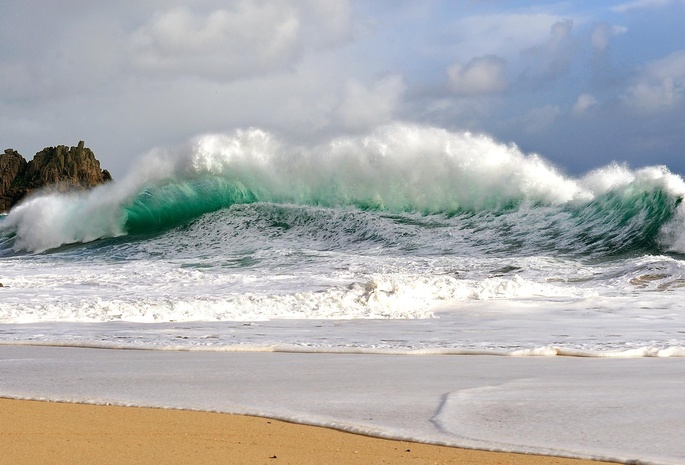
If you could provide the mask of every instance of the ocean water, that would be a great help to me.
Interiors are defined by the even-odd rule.
[[[0,219],[0,396],[212,410],[263,415],[382,436],[480,448],[608,459],[626,463],[683,464],[685,318],[685,180],[661,165],[633,169],[617,162],[579,177],[568,176],[541,157],[484,136],[395,122],[362,135],[302,145],[256,128],[199,137],[178,148],[158,149],[144,155],[124,178],[82,194],[37,193]]]
[[[277,351],[454,354],[577,355],[596,357],[685,356],[685,181],[662,165],[635,169],[616,163],[578,177],[568,176],[539,156],[482,136],[396,122],[358,137],[337,138],[310,145],[294,144],[258,128],[201,136],[178,148],[154,150],[142,157],[125,178],[82,194],[38,193],[0,219],[0,343],[121,348],[224,351]]]

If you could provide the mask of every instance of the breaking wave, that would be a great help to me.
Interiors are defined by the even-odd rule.
[[[326,222],[347,215],[351,227],[335,227],[332,234],[359,235],[354,229],[361,228],[371,238],[384,237],[387,243],[401,243],[403,239],[386,230],[373,230],[390,218],[395,225],[412,224],[426,228],[440,225],[447,230],[472,234],[472,243],[486,251],[540,249],[589,254],[685,252],[685,213],[680,205],[685,192],[684,180],[664,167],[649,167],[636,170],[615,163],[577,179],[566,176],[537,154],[523,154],[516,146],[499,143],[486,136],[451,132],[436,128],[396,123],[382,127],[364,136],[336,138],[324,144],[309,146],[291,145],[260,129],[250,129],[200,137],[175,150],[155,150],[142,158],[135,169],[121,182],[103,185],[87,193],[35,195],[0,218],[0,254],[47,251],[66,244],[85,243],[104,238],[158,234],[202,217],[207,213],[241,205],[263,205],[258,214],[278,218],[269,223],[281,229],[304,223],[313,231],[332,230]]]

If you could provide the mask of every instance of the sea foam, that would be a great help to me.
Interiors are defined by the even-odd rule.
[[[14,236],[12,249],[39,252],[66,244],[136,233],[164,230],[208,212],[242,203],[267,202],[336,207],[344,206],[381,211],[455,214],[462,212],[499,211],[533,205],[586,205],[609,193],[630,203],[636,196],[656,191],[663,192],[675,204],[685,195],[685,182],[662,166],[633,171],[621,165],[610,165],[578,179],[567,177],[537,154],[523,154],[516,146],[499,143],[487,136],[447,131],[443,129],[399,123],[380,127],[364,136],[334,138],[326,143],[308,146],[290,144],[261,129],[239,129],[230,133],[201,136],[180,147],[168,150],[158,149],[146,154],[121,182],[108,184],[82,194],[37,194],[13,209],[0,226],[1,234]],[[660,238],[666,248],[683,249],[683,216],[679,208]]]

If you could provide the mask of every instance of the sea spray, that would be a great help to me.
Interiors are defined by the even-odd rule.
[[[340,137],[321,144],[297,145],[256,128],[200,137],[179,148],[149,152],[124,179],[82,194],[34,196],[0,219],[0,319],[3,342],[92,346],[210,350],[263,350],[287,346],[303,350],[477,353],[606,355],[613,354],[683,356],[685,274],[683,229],[683,179],[662,167],[629,168],[615,163],[579,177],[567,177],[540,157],[483,136],[394,123],[358,137]]]
[[[566,202],[574,198],[587,196],[576,183],[563,177],[549,164],[536,155],[524,155],[515,147],[498,143],[485,136],[477,136],[467,133],[451,133],[442,129],[400,124],[381,127],[367,136],[337,138],[325,144],[311,147],[298,147],[274,141],[272,136],[260,130],[240,130],[230,135],[211,135],[199,139],[193,155],[193,164],[196,173],[207,172],[241,182],[257,194],[268,194],[275,198],[295,203],[331,206],[352,205],[389,211],[454,212],[468,210],[498,209],[527,200],[546,204]]]
[[[454,216],[469,215],[482,226],[474,225],[474,230],[491,229],[498,241],[507,230],[518,231],[511,244],[541,246],[540,235],[548,237],[545,241],[563,245],[557,250],[571,250],[578,246],[583,253],[596,248],[602,252],[640,249],[684,251],[682,214],[678,206],[685,192],[683,180],[663,167],[649,167],[634,171],[616,164],[595,171],[579,179],[568,178],[537,154],[524,154],[515,146],[498,143],[487,136],[452,132],[437,128],[397,123],[380,127],[364,136],[335,138],[324,144],[305,146],[290,144],[261,129],[239,129],[230,133],[201,136],[174,150],[155,150],[143,156],[132,172],[119,183],[103,186],[86,193],[65,195],[49,194],[34,196],[14,209],[0,225],[0,232],[15,251],[40,252],[67,244],[123,235],[158,233],[222,208],[259,202],[336,208],[347,207],[370,211]]]
[[[16,251],[40,252],[66,244],[81,242],[88,242],[105,237],[114,237],[125,234],[123,227],[124,221],[119,202],[113,194],[118,189],[110,182],[85,193],[34,195],[13,208],[0,225],[0,234],[14,238],[12,248]]]

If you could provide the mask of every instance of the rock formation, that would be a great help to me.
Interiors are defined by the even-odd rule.
[[[6,149],[0,157],[0,212],[7,211],[27,193],[22,188],[23,180],[23,176],[26,170],[27,162],[19,153],[11,149]]]
[[[5,212],[27,195],[35,190],[46,188],[61,192],[73,190],[88,189],[112,179],[109,171],[100,169],[100,163],[89,148],[84,147],[84,142],[80,141],[77,147],[58,146],[46,148],[36,154],[33,160],[27,162],[19,153],[12,149],[7,149],[0,156],[0,212]]]

